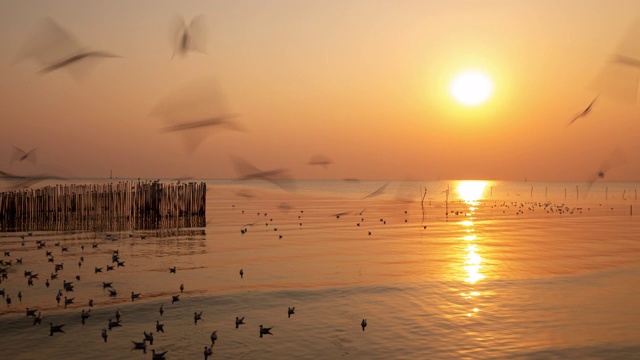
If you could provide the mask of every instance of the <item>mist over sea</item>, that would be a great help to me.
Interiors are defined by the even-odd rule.
[[[290,192],[268,181],[208,180],[207,185],[207,224],[205,228],[113,233],[66,232],[0,233],[0,259],[13,262],[0,286],[12,299],[11,305],[0,303],[0,359],[151,359],[151,350],[168,351],[166,359],[202,359],[212,331],[218,331],[212,359],[629,359],[640,358],[640,207],[637,182],[561,183],[557,182],[296,180]],[[63,281],[73,281],[74,291],[61,293],[75,301],[66,307],[55,300]],[[142,341],[144,332],[153,332],[154,342],[145,355],[131,343]],[[122,326],[108,330],[108,342],[100,336],[119,308]],[[96,273],[95,268],[109,266],[115,249],[125,266]],[[26,316],[26,307],[42,312],[42,324],[33,325],[33,317]],[[49,323],[64,324],[64,333],[49,334]],[[112,297],[102,282],[112,282],[119,295]],[[273,335],[259,336],[259,325],[272,328]],[[40,274],[29,287],[24,271]],[[57,263],[65,263],[56,280],[50,278]],[[91,316],[81,325],[81,311],[91,309]],[[245,323],[236,328],[234,318],[245,317]],[[46,241],[46,248],[36,249],[36,240]],[[164,333],[156,331],[156,320],[164,324]],[[202,311],[202,319],[195,324],[193,313]],[[49,263],[44,251],[51,251],[55,260]],[[288,317],[287,308],[295,306],[295,314]],[[142,294],[133,302],[130,292]],[[180,301],[172,303],[172,296],[180,294]]]

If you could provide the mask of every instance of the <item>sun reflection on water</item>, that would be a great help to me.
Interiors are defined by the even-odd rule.
[[[486,277],[481,273],[482,265],[482,259],[478,245],[479,239],[474,230],[474,217],[476,209],[480,205],[479,201],[483,198],[484,191],[488,182],[480,181],[460,181],[456,188],[460,198],[468,207],[468,218],[459,223],[465,228],[465,235],[461,238],[465,242],[464,253],[464,262],[463,269],[465,273],[465,282],[471,286],[470,291],[461,293],[461,296],[467,300],[472,301],[476,297],[481,296],[480,292],[476,291],[472,286]],[[478,306],[474,306],[467,312],[466,316],[469,317],[479,312]]]

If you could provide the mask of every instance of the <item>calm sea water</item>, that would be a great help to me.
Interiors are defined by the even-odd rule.
[[[0,358],[5,359],[151,359],[150,350],[167,351],[167,359],[200,359],[213,331],[217,331],[213,359],[326,359],[345,358],[368,359],[640,359],[640,207],[636,191],[640,183],[599,183],[461,182],[297,181],[295,189],[284,190],[269,182],[209,181],[206,228],[112,234],[117,240],[107,239],[103,233],[35,233],[21,246],[20,234],[0,233],[0,250],[11,252],[3,260],[14,259],[7,278],[0,286],[12,299],[11,305],[0,304]],[[64,280],[74,282],[74,291],[62,295],[75,300],[66,309],[54,299]],[[108,343],[100,335],[118,308],[122,314],[122,326],[109,331]],[[142,341],[144,331],[155,333],[147,354],[132,349],[132,341]],[[126,266],[106,271],[113,250],[117,250]],[[48,289],[45,284],[56,263],[64,263],[64,268]],[[42,325],[33,325],[33,318],[25,315],[27,307],[43,312]],[[49,336],[49,323],[64,324],[65,333]],[[80,314],[92,298],[91,317],[82,326]],[[119,295],[111,298],[101,282],[112,282]],[[40,274],[32,286],[27,286],[26,269]],[[259,337],[259,324],[272,328],[272,336]],[[182,283],[185,287],[178,303],[170,303]],[[47,249],[36,250],[35,240],[47,240]],[[245,324],[235,329],[235,316],[245,317]],[[156,319],[164,324],[165,333],[156,333]],[[194,324],[193,313],[202,311],[202,320]],[[142,293],[139,300],[131,301],[130,292]],[[48,262],[44,251],[51,251],[55,262]],[[295,305],[295,314],[288,318],[287,308]],[[363,332],[360,323],[366,317],[368,325]],[[64,254],[55,241],[70,249]],[[95,273],[95,267],[103,267],[103,273]]]

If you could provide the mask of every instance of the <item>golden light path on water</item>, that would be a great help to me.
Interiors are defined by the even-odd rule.
[[[475,231],[473,222],[476,208],[479,204],[478,200],[482,199],[487,182],[481,181],[462,181],[457,184],[456,189],[460,199],[468,206],[467,218],[459,223],[465,228],[465,235],[461,238],[466,243],[463,268],[465,272],[465,282],[471,285],[473,285],[482,280],[485,276],[481,273],[482,265],[482,258],[479,253],[478,242],[478,238]],[[472,286],[469,292],[464,292],[460,295],[469,301],[481,295],[481,292],[475,291]],[[468,312],[466,316],[471,317],[473,313],[476,313],[480,310],[474,306],[472,310]]]

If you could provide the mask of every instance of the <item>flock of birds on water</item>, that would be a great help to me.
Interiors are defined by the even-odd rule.
[[[63,280],[60,285],[59,276],[64,276],[65,264],[55,262],[54,252],[47,241],[41,240],[30,241],[32,233],[21,237],[23,247],[35,246],[37,250],[44,252],[46,261],[52,264],[52,270],[44,284],[37,284],[48,288],[62,287],[54,292],[57,304],[66,308],[77,304],[76,298],[71,296],[75,288],[81,281],[79,274],[71,281]],[[11,251],[4,250],[4,259],[0,260],[0,284],[9,279],[9,272],[14,276],[20,276],[13,266],[21,266],[25,268],[23,258],[15,258],[7,260],[11,255]],[[101,331],[100,335],[105,343],[113,333],[114,329],[124,326],[123,322],[123,312],[118,308]],[[120,258],[119,250],[111,250],[111,264],[104,267],[94,267],[93,272],[97,277],[99,273],[114,271],[125,266],[125,261]],[[133,350],[141,350],[146,355],[148,347],[154,345],[154,334],[143,329],[141,341],[131,340]],[[99,300],[95,301],[91,298],[85,300],[88,309],[82,309],[77,321],[83,325],[92,320],[92,310],[95,306],[99,306]],[[24,311],[27,318],[32,319],[32,326],[40,326],[46,317],[36,308],[25,307]],[[158,313],[161,319],[166,311],[175,311],[175,304],[181,302],[180,296],[185,290],[184,284],[180,284],[178,293],[171,295],[171,304],[174,308],[165,310],[164,303],[159,306]],[[205,360],[213,355],[213,347],[218,339],[217,330],[213,330],[210,336],[210,344],[204,346],[203,354]],[[101,289],[108,291],[108,297],[114,298],[120,296],[113,282],[102,281]],[[41,275],[30,270],[23,270],[24,276],[27,280],[28,288],[35,286],[34,280],[40,280]],[[12,297],[11,292],[3,287],[0,291],[2,297],[8,308],[18,306]],[[65,324],[49,322],[48,336],[60,333],[65,333]],[[78,254],[79,258],[77,265],[78,269],[82,268],[86,257],[93,254],[81,244]],[[266,335],[273,335],[272,331],[273,327],[266,327],[260,324],[258,328],[258,334],[260,338]],[[165,359],[168,352],[151,349],[153,360]],[[60,249],[60,253],[67,253],[71,250],[61,242],[56,242],[53,248]],[[193,313],[193,323],[197,325],[199,321],[203,321],[203,311]],[[156,334],[163,333],[165,324],[156,319],[155,324]],[[28,295],[28,290],[23,293],[21,289],[16,293],[20,305]],[[235,329],[245,324],[245,317],[235,316]],[[130,291],[131,302],[141,299],[143,294]],[[90,248],[94,251],[93,255],[99,255],[98,248],[103,245],[94,241]],[[287,318],[295,314],[295,306],[287,307]],[[179,270],[174,266],[166,269],[168,274],[175,274]],[[116,236],[108,234],[104,239],[109,242],[117,240]],[[364,332],[367,325],[366,318],[360,324]],[[244,278],[244,269],[239,270],[240,279]],[[83,278],[83,283],[88,280]]]
[[[103,242],[84,243],[74,248],[62,241],[55,242],[52,247],[51,241],[35,240],[31,232],[21,237],[21,252],[33,248],[44,255],[43,260],[51,264],[51,271],[48,276],[29,270],[23,258],[12,257],[11,250],[3,250],[3,258],[0,262],[0,285],[11,276],[18,276],[22,272],[27,282],[27,288],[19,291],[2,288],[0,292],[8,308],[18,306],[13,295],[17,297],[20,304],[29,296],[29,289],[33,286],[44,286],[51,289],[51,297],[55,296],[58,306],[65,308],[69,307],[78,308],[79,302],[73,295],[74,287],[86,283],[95,286],[96,280],[78,276],[60,281],[62,277],[67,276],[69,265],[55,260],[58,255],[75,256],[78,262],[74,264],[79,270],[85,266],[85,257],[106,256],[110,257],[110,262],[103,266],[94,266],[89,275],[98,278],[105,273],[110,273],[128,265],[118,249],[104,251],[105,244],[116,244],[117,235],[106,234]],[[501,202],[484,200],[490,208],[502,209],[503,213],[509,212],[515,215],[520,215],[527,211],[534,213],[540,211],[550,214],[581,214],[585,211],[591,211],[592,208],[574,207],[548,202]],[[92,318],[92,309],[96,306],[100,307],[100,299],[88,298],[83,300],[83,306],[89,307],[82,309],[76,321],[83,324],[94,321],[105,321],[105,326],[97,336],[101,336],[104,343],[108,342],[111,336],[117,336],[117,328],[124,326],[121,320],[125,317],[119,309],[107,319],[100,320]],[[131,339],[132,350],[140,350],[146,354],[148,347],[154,346],[154,334],[141,328],[141,339]],[[184,284],[180,284],[176,289],[176,294],[171,295],[169,309],[163,304],[157,309],[160,320],[166,311],[174,311],[181,302],[181,295],[185,289]],[[33,326],[40,326],[45,318],[39,309],[27,307],[23,309],[25,316],[33,321]],[[117,284],[111,281],[102,281],[100,287],[106,297],[113,298],[124,295],[116,290]],[[338,220],[352,215],[362,219],[355,226],[360,227],[366,208],[359,211],[344,211],[330,215]],[[213,349],[218,337],[217,330],[213,330],[210,336],[210,343],[204,346],[203,355],[206,360],[213,355]],[[65,323],[49,322],[49,336],[65,332]],[[375,190],[363,196],[361,201],[384,194],[389,184],[385,183]],[[138,301],[146,295],[129,288],[125,295],[133,302]],[[447,211],[446,216],[471,216],[466,205],[462,210],[456,209]],[[259,324],[257,335],[261,338],[272,333],[273,328]],[[155,348],[151,350],[153,360],[165,359],[168,353]],[[240,236],[245,235],[250,228],[258,224],[258,220],[243,226],[240,230]],[[245,316],[235,316],[235,329],[245,325]],[[195,311],[193,315],[193,324],[203,320],[203,311]],[[165,324],[159,320],[155,321],[156,334],[163,333]],[[294,207],[282,202],[277,208],[286,213]],[[240,198],[253,198],[253,194],[245,191],[234,194]],[[180,270],[175,266],[164,269],[168,277]],[[287,307],[287,318],[295,314],[296,306]],[[359,324],[363,332],[367,326],[367,319],[363,318]],[[241,282],[245,276],[245,271],[242,267],[238,273]],[[457,204],[465,205],[465,201],[455,201],[450,204],[455,208]],[[380,217],[380,224],[387,225],[386,219]],[[258,217],[267,216],[266,211],[264,214],[258,213]],[[265,226],[274,225],[267,220]],[[408,221],[405,209],[405,224]],[[47,276],[43,285],[41,279]],[[421,228],[426,229],[426,225],[422,224]],[[440,210],[443,205],[436,205]],[[143,234],[140,239],[146,239]],[[274,226],[273,231],[279,230]],[[368,231],[369,237],[373,233]],[[281,240],[283,235],[278,235]]]

